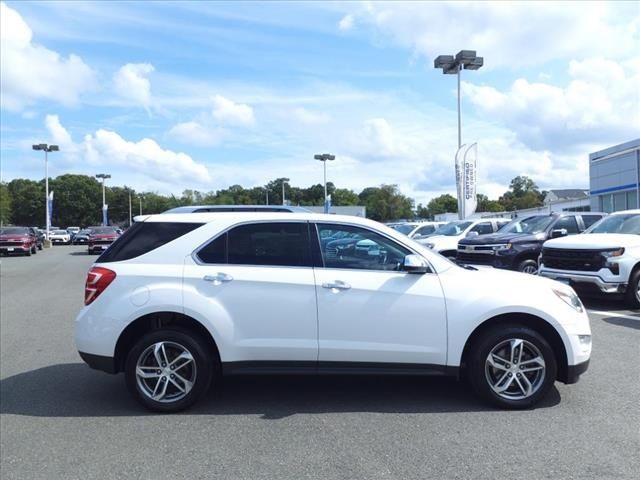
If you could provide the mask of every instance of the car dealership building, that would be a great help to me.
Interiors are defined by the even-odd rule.
[[[631,209],[640,208],[640,138],[589,154],[590,190],[591,211],[609,212]]]

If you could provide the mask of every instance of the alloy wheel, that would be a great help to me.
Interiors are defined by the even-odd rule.
[[[522,273],[534,275],[538,274],[537,273],[537,267],[536,267],[532,265],[527,265],[522,269]]]
[[[139,357],[136,364],[136,381],[141,392],[148,398],[157,402],[168,403],[179,401],[189,394],[195,383],[197,374],[196,364],[192,353],[182,345],[175,342],[164,341],[155,343],[146,348]]]
[[[490,388],[499,396],[508,400],[521,400],[530,397],[538,391],[544,382],[546,370],[545,361],[539,349],[531,342],[518,338],[512,338],[499,342],[489,353],[485,362],[485,375]]]

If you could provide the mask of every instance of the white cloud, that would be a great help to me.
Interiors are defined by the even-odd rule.
[[[31,29],[17,11],[0,2],[0,19],[1,57],[0,80],[2,87],[2,108],[12,111],[20,111],[39,100],[50,100],[68,106],[77,104],[81,95],[95,87],[95,76],[93,71],[79,56],[72,54],[65,58],[56,52],[34,43]]]
[[[354,16],[350,14],[346,15],[339,21],[338,26],[339,30],[345,32],[343,31],[348,31],[352,29],[354,24]]]
[[[640,118],[640,98],[638,87],[640,83],[640,62],[630,62],[622,64],[602,59],[590,59],[583,61],[571,61],[568,72],[571,79],[564,88],[541,82],[530,82],[522,78],[515,81],[507,91],[500,91],[493,87],[476,85],[463,82],[463,94],[492,119],[496,119],[513,130],[521,141],[534,149],[562,150],[569,147],[574,149],[611,141],[623,141],[637,135]]]
[[[73,143],[70,134],[65,127],[61,125],[58,115],[47,115],[45,121],[45,125],[51,137],[52,143],[57,144],[63,149],[63,151],[73,146]]]
[[[81,143],[74,143],[68,131],[61,123],[57,115],[47,115],[45,125],[54,141],[60,143],[61,153],[70,164],[82,169],[88,164],[93,168],[97,166],[108,167],[110,172],[120,171],[123,178],[119,183],[129,183],[132,177],[143,177],[145,182],[152,180],[157,184],[164,185],[166,190],[170,190],[177,184],[195,186],[202,186],[211,181],[210,173],[205,165],[196,161],[187,154],[162,148],[155,140],[147,138],[137,141],[128,141],[116,132],[99,128],[95,133],[86,135]]]
[[[182,143],[200,146],[213,146],[218,144],[222,141],[223,134],[222,132],[211,127],[207,127],[196,121],[190,121],[188,122],[178,123],[170,129],[168,133],[169,135]]]
[[[372,156],[381,157],[394,155],[400,152],[396,140],[394,131],[388,121],[383,118],[374,118],[366,121],[364,129],[364,139],[366,143],[365,151]]]
[[[220,95],[215,95],[212,99],[214,105],[212,113],[213,117],[223,124],[245,126],[252,125],[255,121],[254,113],[252,108],[249,105],[237,103]]]
[[[143,107],[148,110],[152,103],[151,84],[148,75],[155,71],[153,65],[147,63],[133,64],[129,63],[121,67],[114,75],[113,79],[116,92],[120,98],[133,105]]]
[[[555,2],[542,5],[525,2],[368,2],[357,6],[352,14],[359,24],[368,23],[394,42],[430,59],[441,54],[452,54],[464,48],[474,48],[485,58],[485,67],[536,65],[555,59],[585,58],[591,56],[607,56],[615,58],[625,58],[636,54],[640,40],[640,18],[635,2]]]

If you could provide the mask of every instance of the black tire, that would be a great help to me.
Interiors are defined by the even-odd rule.
[[[128,354],[125,366],[125,376],[128,389],[138,402],[150,410],[166,413],[178,412],[191,406],[209,389],[215,372],[218,371],[218,361],[201,339],[188,331],[176,328],[167,328],[153,331],[143,336],[134,346]],[[160,342],[170,345],[176,345],[188,351],[191,355],[195,366],[194,371],[189,368],[182,373],[193,375],[188,378],[194,382],[191,390],[185,395],[173,401],[167,401],[163,402],[152,399],[145,391],[145,386],[141,385],[136,374],[136,370],[138,361],[148,348]],[[179,391],[171,384],[167,383],[167,391],[171,390],[180,395]]]
[[[498,325],[484,332],[473,342],[468,357],[468,378],[475,393],[491,405],[506,409],[524,409],[532,407],[545,397],[553,385],[557,374],[557,360],[551,347],[544,337],[534,330],[525,326],[516,324]],[[540,374],[529,372],[527,378],[536,380],[532,384],[536,386],[533,392],[528,396],[518,399],[509,397],[509,390],[503,396],[494,391],[489,382],[493,369],[486,364],[490,352],[511,339],[520,339],[525,341],[536,348],[544,360],[545,367]],[[514,377],[510,384],[518,394],[518,386]],[[515,375],[524,375],[524,373],[519,373]]]
[[[33,254],[37,254],[37,246],[34,245],[31,250],[32,255]]]
[[[31,256],[32,254],[32,252],[30,248],[29,250],[28,250],[25,252],[24,253],[25,256]]]
[[[631,309],[636,309],[640,308],[640,292],[638,291],[640,283],[640,267],[637,267],[632,273],[629,280],[626,293],[626,300]]]
[[[531,259],[527,259],[529,260],[524,260],[517,265],[517,271],[528,274],[536,275],[538,271],[538,265],[536,261]]]
[[[41,243],[37,245],[37,249],[42,251],[43,249],[43,244]]]

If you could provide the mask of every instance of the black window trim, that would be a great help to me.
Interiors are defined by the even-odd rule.
[[[308,244],[310,257],[310,264],[306,266],[276,265],[237,264],[230,264],[228,261],[228,233],[234,228],[246,225],[273,223],[307,223],[308,239],[310,239],[311,233],[309,229],[309,220],[295,219],[290,220],[282,219],[270,219],[262,220],[256,219],[236,223],[228,226],[216,235],[208,239],[196,248],[191,254],[193,260],[198,266],[245,267],[278,268],[289,268],[304,269],[313,268],[314,261],[310,243]],[[197,254],[208,245],[222,236],[226,236],[225,244],[226,250],[225,255],[226,263],[208,263],[201,260]]]
[[[394,274],[403,273],[403,271],[387,270],[358,269],[350,268],[338,268],[326,267],[324,263],[324,258],[320,249],[320,236],[318,226],[318,224],[329,225],[349,226],[363,229],[375,234],[382,236],[388,240],[398,244],[411,252],[411,254],[417,255],[424,259],[428,263],[429,270],[428,274],[436,274],[436,270],[428,259],[423,255],[404,243],[399,241],[383,232],[378,231],[363,225],[337,221],[318,221],[314,220],[309,223],[312,223],[315,230],[317,241],[312,243],[319,249],[315,252],[312,252],[312,260],[317,260],[317,255],[321,260],[322,264],[318,266],[314,266],[314,268],[321,268],[325,270],[344,271],[381,272],[381,273]]]

